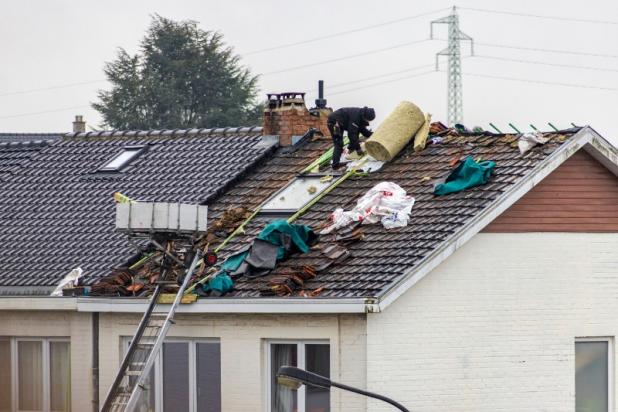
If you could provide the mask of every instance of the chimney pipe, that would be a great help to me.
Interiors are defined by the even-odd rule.
[[[83,119],[83,115],[77,115],[75,116],[75,120],[73,123],[73,132],[76,133],[82,133],[86,131],[86,123]]]
[[[322,109],[326,108],[327,101],[324,97],[324,82],[323,80],[319,80],[318,85],[318,99],[315,100],[315,104],[318,109]]]

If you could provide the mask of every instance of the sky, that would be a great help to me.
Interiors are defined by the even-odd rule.
[[[89,125],[99,128],[102,117],[89,105],[97,99],[97,90],[109,88],[103,73],[104,63],[114,59],[120,47],[135,54],[154,13],[176,20],[190,19],[198,22],[201,29],[219,31],[249,69],[260,78],[260,98],[268,92],[305,91],[310,105],[317,96],[317,80],[325,80],[325,96],[330,107],[373,106],[377,113],[374,129],[402,99],[412,101],[436,120],[447,121],[447,92],[446,57],[439,58],[439,71],[435,71],[436,54],[446,47],[447,25],[434,25],[434,40],[429,40],[431,21],[449,15],[456,5],[461,31],[474,39],[474,56],[468,42],[462,42],[463,99],[464,125],[490,128],[489,121],[503,131],[511,131],[509,121],[522,131],[531,130],[530,123],[543,130],[549,130],[548,121],[562,129],[575,125],[590,125],[618,146],[618,2],[611,0],[572,1],[522,0],[517,2],[489,0],[435,1],[315,0],[304,2],[256,0],[130,0],[64,0],[14,1],[0,3],[0,33],[3,56],[0,68],[0,132],[67,132],[75,115],[82,114]],[[301,42],[288,48],[279,46]]]

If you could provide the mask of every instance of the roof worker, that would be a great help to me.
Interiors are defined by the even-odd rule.
[[[360,108],[353,107],[345,108],[341,108],[335,111],[328,116],[327,126],[330,132],[333,142],[334,148],[332,160],[332,169],[337,170],[340,166],[340,160],[343,149],[343,132],[347,130],[349,141],[348,148],[350,152],[355,152],[359,157],[364,155],[359,142],[359,132],[366,137],[372,136],[372,131],[367,128],[369,122],[375,119],[375,109],[366,107]]]

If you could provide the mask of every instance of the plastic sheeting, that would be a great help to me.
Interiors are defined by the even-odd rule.
[[[475,162],[471,157],[467,157],[464,161],[459,164],[449,175],[443,183],[437,184],[434,188],[434,194],[439,195],[444,195],[459,192],[463,190],[487,183],[496,164],[492,161]]]
[[[518,143],[518,147],[522,155],[529,151],[532,148],[538,144],[544,144],[550,139],[543,136],[542,132],[530,132],[524,134],[519,138]]]
[[[82,269],[78,267],[72,270],[66,275],[51,294],[51,296],[62,296],[62,290],[66,288],[70,288],[78,286],[78,281],[80,277],[84,274]]]
[[[338,208],[331,214],[332,225],[322,230],[320,234],[328,234],[335,230],[346,226],[354,222],[362,222],[362,224],[370,224],[381,222],[385,229],[407,226],[410,214],[415,201],[413,197],[407,195],[405,190],[393,182],[381,182],[364,194],[361,198],[357,200],[357,204],[354,209],[348,211]]]

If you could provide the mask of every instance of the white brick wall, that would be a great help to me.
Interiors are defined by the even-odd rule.
[[[529,234],[479,234],[383,312],[369,315],[367,322],[367,384],[369,389],[391,396],[414,411],[574,411],[574,341],[577,336],[618,336],[618,234],[550,233]],[[383,403],[370,401],[367,409],[371,411],[392,411],[391,407]]]

